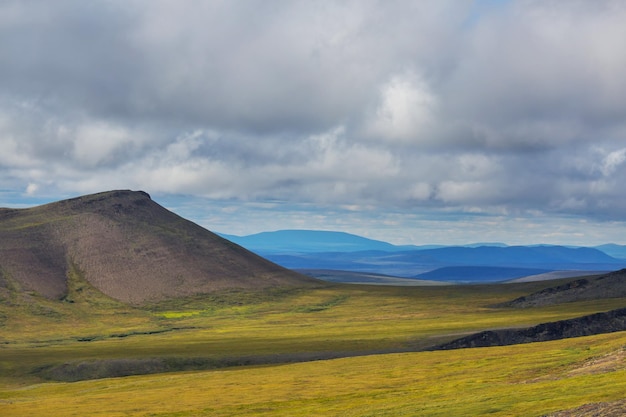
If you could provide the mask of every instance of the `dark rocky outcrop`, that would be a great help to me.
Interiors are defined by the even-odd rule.
[[[428,350],[443,350],[478,347],[503,346],[508,345],[555,340],[622,331],[626,331],[626,308],[589,315],[577,318],[541,324],[531,327],[520,329],[508,329],[484,331],[454,340],[434,347]]]
[[[594,276],[582,278],[555,287],[551,287],[529,295],[521,297],[506,303],[499,305],[502,307],[514,307],[519,308],[538,307],[555,304],[570,302],[611,298],[617,298],[626,297],[626,269],[621,270],[598,276]]]

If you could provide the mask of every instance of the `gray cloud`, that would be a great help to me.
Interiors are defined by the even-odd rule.
[[[0,188],[33,194],[80,193],[120,187],[141,188],[164,195],[191,194],[218,201],[269,202],[316,207],[342,207],[350,213],[412,211],[490,216],[579,216],[592,219],[623,221],[626,201],[620,190],[626,179],[626,63],[626,6],[620,1],[595,1],[421,2],[403,1],[293,2],[283,1],[199,2],[143,1],[83,2],[3,1],[0,13]]]

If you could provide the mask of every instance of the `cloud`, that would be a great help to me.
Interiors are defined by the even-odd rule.
[[[413,72],[394,76],[381,89],[381,95],[380,102],[371,118],[366,134],[378,138],[403,141],[420,140],[428,140],[428,135],[433,133],[428,131],[434,121],[437,104],[437,99],[431,91],[427,83]]]
[[[626,147],[618,150],[610,152],[604,159],[601,168],[603,175],[608,176],[614,173],[617,168],[626,160]]]
[[[626,8],[618,2],[574,2],[567,6],[552,2],[516,2],[479,22],[466,39],[468,51],[458,63],[457,69],[449,81],[449,114],[481,132],[499,132],[498,136],[485,135],[478,145],[518,149],[526,146],[532,148],[549,148],[587,140],[597,140],[613,127],[623,125],[625,84],[615,74],[626,69],[626,60],[618,51],[624,44],[626,31],[616,20],[626,18]]]
[[[27,195],[32,196],[30,195],[35,195],[39,189],[39,187],[38,185],[33,183],[29,183],[25,191]]]
[[[130,1],[85,2],[62,0],[53,3],[44,1],[4,1],[0,7],[0,187],[33,195],[93,192],[113,188],[142,188],[153,193],[188,194],[244,204],[262,203],[351,208],[351,212],[404,212],[469,213],[489,216],[545,214],[622,221],[626,202],[620,189],[626,178],[624,145],[626,138],[626,41],[626,5],[617,1],[422,2],[389,1],[305,2],[273,1],[212,2]]]

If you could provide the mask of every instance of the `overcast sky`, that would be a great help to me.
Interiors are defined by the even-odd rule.
[[[609,242],[626,243],[626,2],[618,0],[420,1],[289,1],[271,0],[209,1],[133,0],[105,1],[4,1],[0,1],[0,206],[20,207],[111,189],[145,190],[159,203],[213,231],[240,235],[287,228],[340,230],[397,243],[448,244],[487,241],[592,245]]]

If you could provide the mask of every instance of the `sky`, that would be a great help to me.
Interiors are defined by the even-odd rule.
[[[626,243],[626,2],[605,0],[302,1],[264,0],[216,1],[124,0],[95,1],[1,0],[0,5],[0,207],[26,207],[80,195],[116,189],[145,190],[157,202],[212,231],[240,235],[283,229],[338,230],[399,244],[461,244],[473,242],[542,243],[590,246],[609,242]]]

